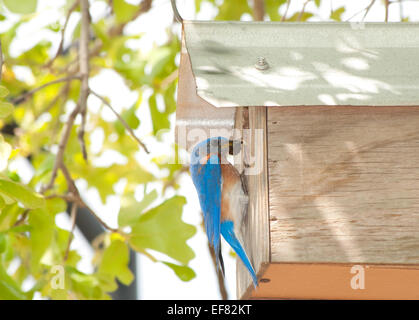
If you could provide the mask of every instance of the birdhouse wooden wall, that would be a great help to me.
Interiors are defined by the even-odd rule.
[[[247,141],[235,165],[246,172],[250,198],[248,219],[245,228],[245,245],[258,272],[260,286],[255,290],[242,263],[237,264],[237,298],[322,299],[380,299],[419,298],[419,61],[419,24],[313,24],[185,22],[179,79],[176,142],[189,150],[200,138],[197,130],[210,136],[220,133],[227,137],[239,137]]]

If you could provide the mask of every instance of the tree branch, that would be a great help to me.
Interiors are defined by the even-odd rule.
[[[84,138],[85,127],[87,108],[87,101],[89,93],[89,86],[88,82],[89,76],[89,50],[88,46],[89,42],[90,20],[89,9],[89,4],[88,0],[80,0],[81,4],[81,29],[79,51],[79,60],[81,81],[80,98],[79,97],[80,112],[82,117],[82,121],[80,129],[78,136],[82,150],[83,157],[87,162],[87,153]]]
[[[299,14],[297,20],[297,21],[301,21],[302,18],[305,11],[305,9],[307,5],[311,0],[306,0],[303,5],[302,9]]]
[[[64,165],[63,158],[65,149],[73,126],[78,113],[82,114],[82,127],[79,133],[79,140],[82,139],[81,145],[85,159],[86,151],[83,138],[84,130],[85,117],[87,106],[87,96],[92,93],[111,109],[132,136],[143,148],[148,154],[149,152],[147,148],[135,135],[133,131],[125,121],[112,107],[104,98],[90,90],[88,85],[89,69],[89,58],[100,53],[103,44],[99,42],[95,45],[92,52],[88,51],[90,21],[88,0],[80,0],[82,15],[81,30],[78,63],[75,68],[80,70],[78,74],[58,79],[43,85],[24,94],[17,99],[20,103],[25,100],[36,92],[50,85],[61,82],[69,81],[73,79],[80,79],[82,82],[79,102],[67,120],[64,126],[62,135],[59,143],[58,150],[54,164],[51,177],[49,183],[41,188],[41,192],[44,193],[53,187],[59,169],[63,170]],[[140,15],[150,10],[151,6],[152,0],[143,0],[139,9],[135,14],[131,21]],[[114,36],[122,34],[126,22],[115,27],[110,28],[108,32],[109,36]],[[89,209],[93,214],[95,213]]]
[[[106,99],[95,92],[91,90],[89,92],[101,100],[104,104],[110,108],[112,112],[116,115],[119,120],[130,134],[138,143],[144,149],[147,154],[149,154],[149,151],[145,145],[135,134],[132,129],[121,116],[110,104]]]
[[[134,14],[130,21],[125,22],[111,27],[107,30],[107,35],[111,38],[122,35],[123,31],[125,27],[129,22],[133,21],[141,15],[147,12],[151,9],[152,0],[143,0],[140,4],[139,8]],[[103,44],[101,40],[97,39],[92,49],[89,53],[90,58],[98,55],[102,51]],[[60,73],[70,72],[75,69],[76,71],[78,68],[78,58],[69,63],[65,68],[60,70]],[[74,67],[71,70],[70,67]]]
[[[224,278],[221,272],[218,271],[218,268],[215,254],[214,250],[210,245],[208,241],[208,249],[210,253],[213,264],[216,271],[218,281],[219,289],[222,300],[228,300],[228,294],[226,289],[225,284]]]
[[[375,1],[376,0],[372,0],[368,6],[364,9],[365,11],[365,13],[362,19],[362,21],[364,21],[372,6],[374,5]]]
[[[281,18],[281,22],[284,22],[286,20],[286,16],[287,16],[290,5],[291,0],[287,0],[286,8],[284,14]]]
[[[50,68],[53,63],[57,58],[58,56],[62,54],[63,50],[64,42],[64,38],[66,29],[71,15],[78,5],[80,0],[75,0],[73,4],[70,8],[67,13],[63,27],[61,30],[61,40],[59,46],[55,55],[52,59],[43,66],[45,68]]]
[[[28,209],[26,209],[22,214],[20,218],[14,223],[13,227],[16,227],[22,224],[23,224],[26,219],[26,217],[27,217],[30,210]]]
[[[51,85],[57,84],[59,83],[68,82],[76,79],[80,81],[80,76],[81,75],[77,74],[76,75],[72,75],[57,79],[50,82],[44,84],[38,87],[26,92],[19,96],[11,100],[11,104],[17,105],[22,103],[26,101],[26,100],[37,92]]]
[[[81,112],[81,124],[80,128],[78,132],[78,139],[81,147],[83,159],[87,162],[88,158],[86,146],[84,138],[85,133],[86,117],[86,108],[85,110]]]
[[[75,197],[70,194],[51,194],[44,197],[47,199],[60,198],[68,202],[75,202]]]
[[[60,167],[61,171],[63,174],[66,180],[68,189],[71,194],[74,198],[73,199],[73,203],[76,203],[78,206],[86,208],[103,227],[109,231],[119,233],[123,235],[123,234],[119,229],[113,228],[108,225],[101,219],[99,217],[84,201],[81,197],[79,192],[71,175],[66,166],[62,163]]]
[[[151,9],[152,1],[153,0],[143,0],[140,4],[139,8],[134,14],[131,20],[120,24],[111,28],[110,29],[108,33],[110,37],[111,37],[122,34],[123,30],[127,24],[131,21],[133,21],[138,17],[144,13],[149,11]]]
[[[165,182],[162,189],[163,189],[163,193],[170,187],[175,188],[175,185],[177,181],[181,176],[183,173],[188,172],[189,172],[189,166],[184,166],[178,170],[174,175],[173,178]]]
[[[67,145],[74,122],[76,117],[79,112],[80,108],[80,104],[78,104],[70,115],[65,124],[60,142],[59,143],[57,155],[55,160],[51,178],[47,186],[42,187],[41,192],[43,193],[48,190],[52,188],[56,178],[58,170],[63,164],[63,157],[66,145]]]
[[[58,101],[64,97],[66,99],[68,95],[70,87],[70,82],[67,82],[65,85],[55,97],[50,101],[46,107],[37,114],[35,116],[35,120],[36,120],[44,113],[50,111],[50,110]]]
[[[77,212],[78,206],[75,202],[74,204],[73,202],[71,210],[71,216],[70,214],[71,220],[71,228],[68,240],[66,249],[63,260],[65,261],[63,262],[67,261],[69,253],[72,240],[73,240],[75,227],[76,223]]]
[[[178,78],[178,69],[175,69],[174,71],[161,81],[160,85],[159,87],[164,90],[168,88],[170,84]]]
[[[254,4],[253,13],[254,11],[254,20],[257,21],[263,21],[264,19],[265,13],[264,0],[253,0]]]
[[[2,49],[1,40],[0,41],[0,82],[2,78],[3,60],[3,53]]]

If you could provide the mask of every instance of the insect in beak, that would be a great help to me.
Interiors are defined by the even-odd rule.
[[[239,140],[229,140],[229,154],[232,155],[237,155],[241,150],[241,146],[243,143],[243,141]]]

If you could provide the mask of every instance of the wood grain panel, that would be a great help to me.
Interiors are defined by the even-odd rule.
[[[272,262],[332,262],[406,264],[419,264],[419,107],[282,107],[268,109],[268,145],[271,257]]]
[[[355,270],[352,265],[336,264],[305,264],[271,263],[264,274],[265,282],[261,283],[257,290],[253,291],[248,298],[255,299],[415,299],[419,299],[419,269],[402,266],[357,265]],[[362,271],[362,281],[360,277]]]
[[[245,246],[256,272],[260,278],[263,273],[269,261],[269,252],[270,248],[269,235],[268,183],[267,176],[267,164],[266,107],[248,107],[248,115],[244,113],[242,108],[239,108],[236,116],[236,128],[244,128],[243,135],[243,140],[245,141],[244,154],[244,161],[248,166],[245,170],[247,181],[249,196],[249,205],[246,225],[243,229]],[[238,258],[237,269],[237,298],[248,296],[253,289],[253,285],[247,270]],[[248,122],[249,129],[246,128]]]

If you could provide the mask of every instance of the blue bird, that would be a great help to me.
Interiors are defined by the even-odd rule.
[[[228,162],[227,157],[228,154],[234,155],[240,152],[240,141],[229,140],[222,137],[213,137],[197,144],[192,151],[190,170],[193,182],[197,191],[204,219],[205,228],[210,245],[213,247],[216,257],[218,267],[224,275],[224,266],[221,251],[220,233],[234,250],[249,272],[253,280],[254,286],[257,287],[258,281],[255,271],[244,249],[242,238],[240,230],[247,212],[247,206],[248,200],[247,191],[239,173],[235,167]]]

